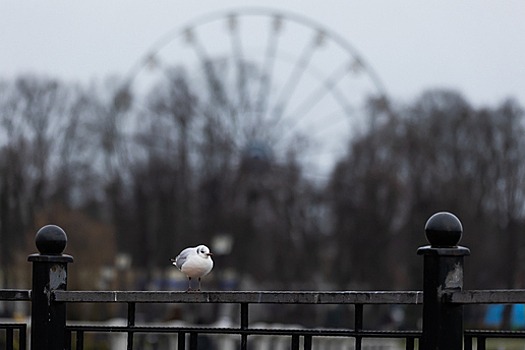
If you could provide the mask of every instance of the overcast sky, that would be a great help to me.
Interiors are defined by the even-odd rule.
[[[11,78],[23,73],[36,73],[68,80],[86,82],[103,79],[113,74],[124,75],[151,47],[160,37],[204,15],[225,10],[255,6],[295,13],[321,23],[350,42],[374,69],[381,79],[391,97],[403,101],[410,101],[427,88],[440,87],[458,89],[471,102],[478,105],[493,105],[508,97],[515,97],[525,106],[525,0],[442,0],[436,1],[406,0],[364,0],[360,1],[340,0],[276,0],[272,1],[238,0],[125,0],[120,1],[102,0],[79,1],[67,0],[0,0],[0,78]]]

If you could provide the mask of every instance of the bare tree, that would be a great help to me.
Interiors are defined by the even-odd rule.
[[[67,206],[80,192],[78,181],[87,173],[81,171],[81,163],[86,161],[81,150],[88,148],[80,146],[81,139],[78,134],[81,113],[84,108],[78,87],[65,85],[55,80],[30,76],[24,76],[12,82],[5,82],[1,84],[0,114],[1,118],[0,168],[2,172],[0,198],[1,205],[0,212],[1,221],[0,230],[3,241],[10,244],[3,245],[2,260],[4,267],[9,263],[17,249],[25,240],[25,234],[34,228],[35,217],[39,212],[49,210],[53,201],[63,201]]]
[[[418,245],[425,244],[422,225],[428,217],[436,211],[447,210],[454,212],[462,219],[466,231],[464,240],[472,249],[483,251],[482,255],[471,257],[471,263],[485,272],[468,281],[476,285],[484,285],[489,281],[511,286],[515,284],[521,256],[518,252],[522,241],[518,233],[524,223],[523,202],[524,141],[523,112],[515,102],[507,102],[497,109],[475,109],[457,93],[452,91],[433,90],[425,93],[413,103],[399,112],[401,116],[353,141],[347,159],[341,162],[334,174],[331,189],[335,222],[335,234],[340,244],[348,247],[351,256],[341,255],[349,274],[362,283],[380,283],[372,273],[381,267],[393,279],[386,284],[398,287],[412,287],[416,285],[421,274],[411,256]],[[379,254],[381,258],[371,253],[365,256],[370,250]],[[514,267],[509,275],[508,267]],[[503,263],[501,256],[507,257]]]

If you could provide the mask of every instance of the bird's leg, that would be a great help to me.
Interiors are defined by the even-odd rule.
[[[192,291],[191,284],[191,277],[188,277],[188,287],[187,291]]]
[[[196,290],[200,291],[201,289],[201,279],[199,276],[198,281],[198,289]]]

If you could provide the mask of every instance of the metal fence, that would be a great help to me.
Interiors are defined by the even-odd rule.
[[[290,349],[311,349],[314,337],[338,337],[353,338],[356,350],[362,348],[363,339],[372,338],[393,338],[405,340],[407,349],[414,349],[415,339],[420,337],[420,331],[391,331],[365,330],[363,313],[365,305],[382,304],[421,304],[423,299],[421,292],[202,292],[196,293],[174,292],[76,292],[61,291],[54,294],[56,302],[75,303],[73,302],[126,303],[128,307],[127,325],[110,327],[88,326],[67,326],[67,332],[76,334],[76,349],[82,349],[82,340],[86,332],[122,332],[127,334],[127,348],[131,349],[133,345],[133,335],[139,333],[172,333],[177,334],[177,349],[184,349],[188,340],[189,349],[198,349],[199,335],[238,335],[238,346],[242,349],[248,349],[248,339],[260,336],[284,336],[289,337]],[[255,328],[250,326],[249,317],[249,307],[254,304],[306,304],[310,305],[331,304],[349,304],[354,306],[354,329],[315,329],[293,328]],[[135,311],[137,303],[223,303],[239,305],[239,323],[236,327],[220,328],[198,327],[168,327],[136,326],[135,321]]]
[[[0,323],[0,329],[4,343],[5,343],[4,348],[8,350],[18,349],[21,350],[25,350],[27,342],[27,323],[10,323]],[[24,301],[28,302],[31,301],[31,292],[27,290],[0,290],[0,301]]]
[[[382,349],[381,345],[372,340],[390,339],[403,349],[486,349],[490,339],[522,338],[525,347],[525,332],[506,330],[464,330],[463,310],[465,305],[494,304],[525,304],[525,290],[501,290],[463,291],[463,258],[470,253],[468,249],[457,245],[462,233],[461,222],[450,213],[438,213],[428,220],[424,230],[431,245],[418,248],[418,254],[423,255],[423,291],[273,292],[162,292],[134,291],[67,291],[67,268],[73,257],[63,254],[67,237],[58,226],[46,226],[38,231],[35,240],[39,253],[30,255],[28,259],[33,265],[32,290],[0,290],[0,300],[31,303],[31,318],[29,324],[22,322],[0,323],[0,347],[5,342],[5,349],[27,349],[29,337],[32,350],[84,349],[86,335],[91,333],[114,334],[125,337],[125,349],[138,349],[137,339],[144,334],[165,334],[171,337],[170,349],[202,349],[208,336],[221,340],[220,349],[323,349]],[[250,321],[250,312],[254,305],[345,305],[353,311],[353,327],[335,329],[261,325]],[[238,309],[237,322],[212,326],[177,324],[144,324],[136,322],[137,304],[232,304]],[[404,330],[381,330],[367,327],[366,310],[377,305],[422,305],[422,329]],[[125,323],[119,325],[75,323],[66,320],[66,307],[75,303],[123,304],[127,306],[127,317]]]

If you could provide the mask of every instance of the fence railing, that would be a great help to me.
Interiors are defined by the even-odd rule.
[[[0,323],[0,328],[4,333],[5,350],[13,350],[15,345],[18,344],[18,350],[25,350],[27,341],[27,325],[24,323],[13,323]],[[31,292],[27,290],[16,290],[0,290],[0,301],[24,301],[29,302],[31,299]]]
[[[48,225],[38,231],[35,240],[39,253],[30,255],[28,259],[33,265],[32,290],[0,290],[0,301],[23,301],[31,303],[31,323],[0,323],[0,332],[4,332],[5,349],[26,350],[28,334],[32,350],[84,349],[86,333],[114,333],[126,335],[126,349],[133,349],[138,335],[145,334],[168,334],[176,336],[176,349],[198,349],[205,336],[227,336],[228,341],[243,350],[255,348],[256,341],[265,337],[278,337],[287,341],[290,349],[314,349],[319,338],[350,339],[350,349],[365,349],[367,340],[374,338],[398,339],[405,349],[447,349],[451,350],[472,349],[474,345],[479,349],[486,349],[488,339],[499,338],[525,338],[525,331],[464,330],[463,305],[482,304],[516,304],[525,303],[525,290],[501,290],[463,291],[463,258],[471,253],[468,248],[457,246],[462,234],[461,222],[452,214],[442,212],[434,215],[426,222],[425,231],[430,245],[418,248],[418,254],[423,255],[423,291],[272,292],[167,292],[131,291],[67,291],[67,266],[74,260],[71,256],[63,254],[67,238],[63,230],[56,226]],[[346,305],[353,310],[353,327],[335,329],[295,327],[262,327],[250,321],[250,311],[253,306],[262,304],[327,305]],[[232,304],[238,307],[237,322],[221,326],[155,325],[138,323],[136,313],[139,304]],[[402,331],[372,329],[367,327],[366,310],[376,305],[422,305],[422,328]],[[127,318],[124,325],[73,324],[66,320],[66,306],[75,303],[127,304]]]
[[[199,335],[227,334],[239,336],[239,346],[242,350],[247,348],[249,337],[260,336],[288,336],[290,341],[290,349],[300,349],[300,345],[305,349],[312,349],[313,337],[343,337],[355,339],[355,349],[361,349],[363,340],[369,338],[388,338],[405,339],[406,349],[414,349],[415,340],[421,336],[421,331],[391,331],[369,330],[364,329],[364,305],[385,304],[421,304],[423,300],[422,292],[201,292],[197,293],[175,292],[96,292],[56,291],[53,296],[56,302],[72,303],[76,302],[121,303],[126,303],[128,307],[127,325],[110,327],[104,326],[67,326],[67,332],[75,334],[76,342],[81,342],[86,332],[123,332],[128,334],[128,350],[133,347],[133,335],[137,333],[175,333],[178,337],[178,349],[185,349],[187,337],[189,340],[189,349],[197,349]],[[251,328],[249,322],[249,306],[254,304],[305,304],[312,305],[333,304],[342,305],[346,304],[354,306],[354,329],[344,329],[264,328]],[[166,327],[136,326],[135,321],[135,311],[137,303],[223,303],[239,305],[239,324],[235,327],[224,328],[196,327]],[[76,349],[81,348],[81,344],[77,343]]]

